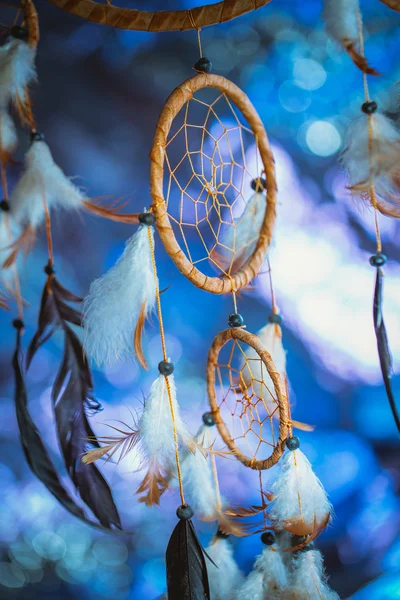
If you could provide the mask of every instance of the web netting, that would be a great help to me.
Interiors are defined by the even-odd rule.
[[[278,399],[275,387],[264,362],[256,350],[239,339],[230,339],[220,350],[217,359],[214,364],[215,376],[214,382],[215,386],[213,409],[218,411],[218,420],[222,421],[226,430],[220,432],[226,443],[242,462],[254,468],[269,468],[279,457],[261,466],[262,462],[267,460],[275,453],[280,441],[281,427],[286,418],[282,410],[282,397]]]
[[[227,95],[215,89],[201,89],[196,92],[190,100],[185,103],[174,120],[167,141],[165,152],[164,192],[168,214],[176,239],[189,261],[203,273],[210,276],[223,275],[230,277],[240,269],[255,249],[263,219],[266,203],[264,192],[262,199],[261,216],[251,199],[254,194],[251,184],[260,180],[262,173],[262,163],[257,150],[257,137]]]

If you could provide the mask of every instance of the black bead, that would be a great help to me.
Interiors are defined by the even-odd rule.
[[[215,425],[215,422],[213,414],[211,412],[207,412],[202,415],[202,417],[203,423],[207,426],[211,426]]]
[[[210,60],[204,57],[202,57],[197,61],[193,67],[194,70],[198,72],[206,73],[210,73],[212,68],[212,64]]]
[[[371,114],[375,113],[378,107],[376,102],[374,101],[369,101],[362,104],[361,109],[365,114]]]
[[[173,363],[165,361],[161,361],[158,366],[158,367],[160,374],[165,375],[163,376],[168,376],[172,374],[174,370],[174,366]]]
[[[218,530],[215,535],[215,537],[223,539],[226,539],[230,537],[230,534],[226,533],[219,529]]]
[[[274,544],[276,540],[275,536],[272,532],[266,531],[268,532],[264,532],[261,536],[261,540],[264,544],[269,546]]]
[[[179,519],[184,520],[189,520],[194,514],[194,512],[190,505],[186,504],[183,504],[185,505],[181,505],[177,510],[176,513]]]
[[[261,178],[256,178],[252,180],[251,185],[251,187],[254,191],[261,192],[267,189],[267,184],[265,178],[259,177]]]
[[[370,257],[369,261],[372,266],[379,267],[383,266],[387,261],[387,258],[385,254],[381,253],[377,253],[377,254]]]
[[[282,316],[279,314],[273,313],[269,315],[268,319],[269,323],[271,323],[281,325],[283,320]]]
[[[28,33],[27,29],[24,28],[19,26],[13,26],[10,32],[13,37],[22,40],[26,40],[28,37]]]
[[[20,331],[24,328],[24,323],[21,319],[17,318],[18,319],[14,319],[12,322],[13,327],[17,330]]]
[[[240,327],[244,325],[244,321],[243,317],[239,314],[230,314],[228,318],[228,323],[230,327]]]
[[[55,272],[54,266],[50,264],[47,264],[44,269],[44,272],[49,276],[54,274]]]
[[[154,225],[156,220],[155,215],[151,212],[144,212],[139,215],[139,221],[140,223],[145,225],[150,226]]]
[[[289,438],[288,438],[286,442],[286,447],[287,445],[288,450],[292,451],[297,450],[300,446],[300,440],[297,436],[293,436]]]
[[[34,129],[31,133],[30,138],[32,143],[33,142],[44,141],[45,137],[44,134],[41,133],[35,130]]]
[[[5,212],[8,212],[10,210],[10,206],[8,201],[4,199],[0,202],[0,209]]]

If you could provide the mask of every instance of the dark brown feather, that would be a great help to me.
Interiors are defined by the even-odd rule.
[[[66,302],[78,303],[82,299],[65,289],[52,275],[47,281],[43,291],[38,321],[38,328],[29,346],[27,357],[28,367],[39,348],[53,335],[56,330],[61,330],[64,335],[64,351],[61,363],[53,385],[52,394],[58,436],[65,464],[69,475],[83,501],[92,511],[103,527],[110,529],[114,527],[121,528],[120,518],[107,483],[94,464],[82,464],[82,456],[89,450],[87,446],[100,447],[88,420],[88,413],[100,410],[100,404],[93,398],[93,385],[91,372],[85,357],[81,341],[69,325],[81,326],[81,313]]]
[[[392,370],[392,359],[382,311],[383,301],[383,273],[381,268],[377,268],[373,307],[373,318],[381,370],[387,395],[389,402],[397,428],[400,434],[400,417],[397,408],[391,384]]]
[[[210,600],[210,591],[204,554],[191,520],[180,520],[176,526],[170,538],[166,553],[167,580],[168,600]]]

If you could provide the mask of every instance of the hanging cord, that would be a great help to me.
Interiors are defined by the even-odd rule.
[[[160,292],[159,288],[156,265],[154,244],[150,229],[148,226],[148,233],[153,270],[156,282],[156,295],[157,309],[159,324],[163,357],[164,361],[168,361],[162,313]],[[173,431],[175,447],[175,456],[177,471],[179,485],[179,489],[182,505],[186,504],[184,495],[181,468],[179,454],[179,444],[174,406],[173,405],[172,394],[169,380],[167,375],[164,375],[166,384],[169,403],[173,425]]]
[[[279,313],[278,308],[276,302],[276,298],[273,284],[272,275],[272,271],[270,261],[268,255],[267,257],[268,271],[269,281],[271,296],[271,300],[272,310],[273,314],[277,314]]]
[[[370,176],[369,177],[370,200],[374,210],[375,230],[376,235],[377,253],[382,252],[382,247],[380,231],[378,219],[378,213],[375,187],[372,175],[371,176],[372,168],[373,138],[373,114],[368,114],[368,146],[370,162],[369,167]],[[360,48],[360,53],[364,58],[364,38],[361,14],[358,9],[357,14],[358,28]],[[370,98],[367,74],[362,72],[364,92],[365,102],[370,102]]]
[[[10,268],[13,270],[14,290],[15,297],[17,305],[18,317],[22,322],[23,318],[23,300],[21,294],[21,290],[20,283],[16,261],[14,261]],[[9,203],[8,192],[8,188],[6,170],[3,162],[1,162],[1,182],[3,194],[3,199],[7,204]],[[9,216],[6,211],[4,214],[5,223],[7,230],[7,232],[11,246],[14,240],[12,234]]]
[[[192,28],[197,30],[197,37],[199,50],[200,58],[204,57],[203,56],[202,52],[201,35],[201,28],[196,25],[193,15],[191,10],[188,10],[188,14],[189,18]]]

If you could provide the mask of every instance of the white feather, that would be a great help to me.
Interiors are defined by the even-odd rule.
[[[223,263],[228,265],[232,262],[238,261],[242,264],[250,257],[255,248],[264,218],[266,209],[266,197],[264,193],[259,192],[255,192],[251,197],[242,213],[239,217],[233,219],[233,224],[226,226],[219,240],[219,244],[216,250],[221,254]]]
[[[147,460],[155,461],[160,466],[169,470],[174,463],[175,457],[175,444],[173,432],[173,424],[165,376],[160,374],[152,385],[139,421],[140,439],[141,450],[145,453]],[[178,437],[185,445],[190,438],[187,428],[181,418],[176,395],[176,389],[173,374],[168,377],[170,386]]]
[[[24,41],[17,39],[13,39],[0,48],[0,106],[5,109],[9,101],[16,101],[19,97],[22,101],[25,96],[25,89],[36,77],[34,62],[36,53],[36,49]]]
[[[0,148],[2,152],[8,154],[12,154],[15,150],[18,144],[18,140],[15,125],[13,120],[6,109],[0,107]]]
[[[10,215],[8,215],[8,227],[6,222],[6,218],[3,214],[0,218],[0,279],[3,285],[7,288],[12,287],[13,279],[13,268],[4,269],[3,264],[9,256],[11,252],[10,246],[17,236],[17,227]],[[10,232],[11,234],[11,240],[10,237]]]
[[[358,20],[357,16],[360,12],[358,0],[324,0],[323,18],[325,22],[326,28],[328,35],[340,44],[345,47],[349,44],[358,45]]]
[[[271,395],[275,396],[273,383],[265,366],[260,359],[258,354],[253,348],[249,347],[242,358],[241,365],[243,369],[242,373],[243,379],[248,386],[252,385],[254,392],[258,397],[263,398],[270,411],[273,412],[276,407],[276,403],[274,399]],[[282,335],[280,325],[270,323],[263,327],[257,334],[263,346],[271,355],[277,371],[282,377],[282,382],[286,373],[286,353],[282,344]]]
[[[300,449],[293,451],[286,451],[279,464],[280,470],[271,488],[274,500],[268,511],[268,515],[276,528],[290,530],[290,526],[299,522],[303,528],[304,525],[311,534],[314,530],[314,526],[323,526],[331,514],[332,508],[325,491],[321,483],[314,473],[310,463]]]
[[[313,549],[300,552],[294,562],[293,572],[291,577],[289,597],[297,598],[295,600],[339,600],[339,596],[329,587],[324,569],[322,554],[317,550]]]
[[[281,593],[286,587],[288,582],[287,577],[287,572],[279,548],[274,545],[265,547],[263,551],[257,558],[254,565],[253,570],[248,576],[244,584],[239,590],[234,600],[277,600],[281,597]]]
[[[244,583],[244,577],[235,560],[232,546],[228,539],[220,537],[216,537],[206,549],[206,553],[216,565],[209,561],[207,563],[207,569],[210,588],[210,596],[211,600],[232,600],[235,592]]]
[[[10,203],[13,215],[16,221],[22,225],[30,225],[35,228],[39,225],[44,218],[44,198],[49,209],[59,207],[67,209],[75,209],[81,206],[86,197],[64,174],[60,168],[55,164],[49,148],[44,141],[34,141],[25,157],[25,170],[10,196]]]
[[[150,313],[154,308],[156,297],[156,279],[153,268],[148,226],[140,225],[136,233],[127,241],[124,252],[115,265],[103,276],[92,283],[90,288],[89,295],[85,298],[83,306],[85,338],[84,342],[86,353],[99,364],[105,363],[110,364],[128,356],[132,356],[133,348],[133,335],[142,306],[146,304],[146,314]],[[150,232],[152,239],[154,230],[151,226]]]
[[[352,185],[365,184],[365,189],[367,189],[370,179],[386,173],[389,173],[398,168],[400,155],[400,135],[392,121],[383,114],[376,113],[371,117],[363,115],[353,120],[347,131],[344,150],[341,157],[342,163],[348,172]],[[372,154],[370,158],[369,143],[369,118],[372,122]]]
[[[198,448],[194,451],[187,451],[181,463],[181,468],[183,481],[185,492],[190,500],[190,504],[198,517],[212,520],[216,518],[219,510],[218,502],[209,455],[206,451],[203,454]],[[211,447],[213,441],[211,437],[209,426],[203,424],[196,436],[196,442],[206,450]]]

